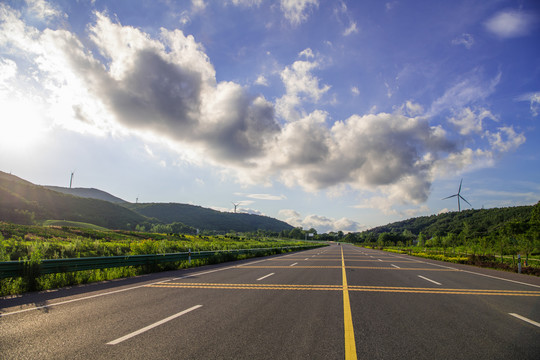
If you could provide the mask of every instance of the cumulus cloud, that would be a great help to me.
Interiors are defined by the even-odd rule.
[[[79,38],[69,31],[46,29],[42,31],[26,25],[18,12],[0,4],[0,45],[11,58],[23,58],[22,64],[30,63],[36,80],[32,88],[42,87],[44,102],[50,106],[48,116],[60,125],[72,130],[135,134],[147,141],[155,140],[181,147],[180,157],[189,151],[197,161],[211,163],[234,174],[238,181],[268,183],[278,180],[289,186],[298,186],[307,191],[318,191],[346,186],[351,189],[375,192],[386,199],[379,207],[391,211],[392,203],[420,203],[427,199],[432,181],[437,177],[481,166],[493,166],[495,153],[510,151],[524,143],[525,137],[510,127],[501,126],[494,132],[486,132],[482,123],[496,117],[477,103],[492,94],[502,75],[486,80],[477,75],[459,80],[434,102],[429,110],[411,100],[389,113],[354,114],[343,120],[331,119],[327,112],[320,110],[304,111],[305,103],[317,105],[330,88],[313,74],[321,66],[317,56],[308,48],[299,54],[302,59],[284,67],[280,74],[286,92],[273,103],[235,82],[217,81],[214,67],[201,44],[181,31],[163,29],[155,36],[111,20],[106,13],[95,13],[95,22],[86,28],[94,45],[92,53]],[[482,134],[491,148],[469,148],[453,141],[442,125],[431,125],[430,118],[449,110],[449,122],[464,136]],[[24,69],[12,60],[1,57],[2,79],[7,82]],[[277,199],[265,194],[251,194],[250,199]],[[289,214],[292,221],[304,221]],[[277,117],[286,121],[278,125]]]
[[[268,81],[265,76],[261,75],[259,76],[258,76],[255,82],[256,85],[267,86],[268,86]]]
[[[28,14],[35,18],[48,22],[56,18],[63,17],[67,17],[58,9],[55,6],[44,0],[26,0],[27,6],[27,10]]]
[[[516,133],[512,126],[506,127],[500,127],[497,132],[493,133],[488,133],[486,134],[493,149],[500,152],[507,152],[515,149],[524,143],[526,139],[524,135]]]
[[[488,110],[482,108],[474,110],[468,107],[460,109],[459,113],[452,117],[448,119],[448,121],[458,127],[460,135],[468,135],[472,133],[480,134],[484,131],[483,124],[484,120],[489,119],[497,121],[496,117]]]
[[[313,214],[308,215],[302,218],[301,214],[294,210],[288,209],[284,209],[279,211],[278,217],[284,221],[295,227],[300,227],[306,230],[312,228],[316,229],[318,233],[327,233],[331,231],[356,232],[366,229],[364,228],[366,227],[353,220],[346,218],[335,219]]]
[[[281,9],[283,12],[286,19],[293,25],[298,25],[303,22],[307,20],[308,16],[308,12],[312,9],[318,7],[320,1],[316,0],[281,0]]]
[[[280,75],[286,90],[286,93],[276,101],[276,109],[278,116],[287,121],[297,121],[303,114],[302,104],[306,102],[317,103],[326,92],[330,89],[330,85],[319,85],[320,79],[313,75],[312,71],[317,69],[320,65],[316,60],[310,61],[299,60],[294,62],[291,66],[286,66]],[[298,55],[309,58],[314,57],[311,49],[306,49]]]
[[[524,36],[529,34],[537,21],[537,18],[532,14],[522,11],[509,9],[499,12],[485,22],[484,25],[488,31],[503,39]]]

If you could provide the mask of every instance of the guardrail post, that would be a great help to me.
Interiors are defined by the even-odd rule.
[[[189,249],[188,254],[188,263],[191,264],[191,249]]]

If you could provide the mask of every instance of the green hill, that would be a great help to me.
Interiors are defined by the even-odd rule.
[[[0,171],[0,220],[23,224],[31,224],[37,221],[56,219],[89,223],[112,229],[129,229],[137,224],[149,220],[143,216],[126,208],[107,201],[94,199],[83,198],[61,193],[36,185],[12,175]]]
[[[187,204],[171,203],[144,203],[136,204],[131,203],[123,205],[135,211],[142,215],[157,219],[164,223],[180,222],[184,224],[198,229],[205,230],[228,231],[232,230],[240,232],[252,232],[260,229],[269,231],[278,232],[292,229],[292,226],[282,221],[270,217],[250,214],[222,212],[207,208]]]
[[[127,203],[126,201],[120,198],[114,196],[104,191],[98,189],[90,188],[72,188],[53,186],[43,186],[47,189],[84,198],[89,198],[103,200],[111,202],[120,204]]]
[[[451,212],[435,215],[412,218],[405,220],[373,228],[357,234],[353,237],[359,241],[375,241],[382,234],[395,234],[400,241],[402,236],[418,236],[421,232],[425,238],[430,238],[436,236],[444,236],[448,234],[456,234],[466,233],[468,237],[475,238],[497,234],[505,231],[509,224],[516,224],[524,229],[515,231],[525,231],[531,222],[531,216],[540,212],[540,202],[535,205],[474,210],[467,210],[459,212]]]
[[[164,224],[181,223],[200,230],[250,232],[261,230],[276,232],[293,229],[291,225],[279,220],[264,216],[223,212],[197,206],[185,204],[156,203],[148,204],[136,204],[128,203],[105,192],[95,189],[73,189],[39,186],[17,177],[0,171],[0,221],[4,221],[22,224],[31,224],[51,219],[87,223],[111,229],[135,229],[136,225],[143,225],[148,229],[157,224]]]

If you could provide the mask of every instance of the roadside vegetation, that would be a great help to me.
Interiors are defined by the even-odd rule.
[[[354,234],[347,234],[343,240],[363,246],[398,252],[426,258],[500,269],[517,272],[521,260],[522,273],[540,276],[540,202],[533,206],[483,210],[471,210],[429,217],[415,218]]]
[[[215,235],[195,235],[175,233],[157,233],[117,230],[119,231],[103,230],[90,227],[17,225],[0,221],[0,261],[12,261],[25,260],[38,265],[41,260],[48,259],[154,254],[219,250],[273,248],[304,245],[302,241],[288,240],[281,240],[273,238],[241,236],[237,234]],[[246,258],[250,256],[262,256],[281,252],[262,250],[253,254],[221,254],[208,259],[193,259],[190,264],[186,261],[156,265],[151,267],[143,266],[132,266],[107,269],[87,270],[68,273],[42,275],[35,279],[30,276],[0,279],[0,296],[23,293],[27,291],[51,289],[66,286],[138,275],[151,272],[178,269]]]

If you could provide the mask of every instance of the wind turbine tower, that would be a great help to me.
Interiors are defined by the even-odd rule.
[[[71,172],[70,181],[70,188],[72,188],[72,184],[74,173],[74,171]]]
[[[472,205],[463,197],[460,194],[462,186],[462,183],[463,179],[461,179],[461,180],[457,194],[452,195],[442,199],[443,200],[448,199],[453,197],[457,197],[458,207],[458,212],[460,212],[460,199],[464,201],[472,207]]]

